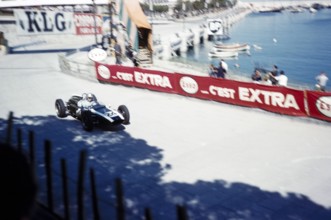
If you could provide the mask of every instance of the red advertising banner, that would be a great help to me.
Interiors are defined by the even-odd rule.
[[[178,84],[178,94],[200,98],[238,105],[258,108],[277,113],[295,116],[306,116],[304,101],[304,91],[291,89],[285,87],[271,86],[230,80],[196,76],[180,74],[176,74],[176,81]]]
[[[315,118],[327,121],[331,121],[331,93],[329,92],[310,91],[306,91],[306,95],[308,106],[309,112],[309,116]]]
[[[120,84],[142,88],[146,88],[151,90],[169,93],[174,93],[187,96],[243,106],[263,109],[272,112],[294,116],[307,116],[305,105],[305,94],[303,90],[297,90],[285,87],[263,85],[253,83],[222,79],[213,78],[201,76],[196,76],[187,74],[171,73],[134,67],[130,67],[118,65],[109,65],[96,62],[97,79],[101,82],[113,83]],[[327,103],[331,103],[331,98],[329,98]],[[329,110],[331,109],[330,105],[328,105]]]
[[[74,20],[76,32],[77,35],[92,35],[96,33],[97,34],[102,34],[102,17],[99,15],[94,16],[94,14],[80,13],[74,13]]]
[[[96,64],[97,79],[100,81],[119,84],[127,85],[136,87],[145,88],[156,91],[164,92],[169,93],[177,93],[176,85],[175,80],[175,74],[152,70],[145,69],[134,67],[130,67],[118,65],[108,65],[97,63]]]

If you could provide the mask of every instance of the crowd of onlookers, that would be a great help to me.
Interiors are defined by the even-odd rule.
[[[287,86],[288,80],[288,78],[283,70],[279,70],[277,65],[273,65],[273,69],[269,71],[268,70],[256,68],[254,71],[254,72],[251,77],[252,81],[258,83],[263,83],[268,85],[272,85]],[[265,73],[263,77],[261,72]]]
[[[288,78],[283,70],[279,70],[278,66],[274,64],[272,70],[268,70],[263,68],[255,68],[254,72],[251,76],[251,78],[252,82],[261,84],[270,85],[281,86],[285,86],[285,88],[288,84]],[[208,73],[210,77],[219,78],[226,78],[226,74],[228,73],[228,66],[225,61],[222,58],[221,60],[218,67],[214,66],[216,65],[210,64],[209,68]],[[316,82],[315,88],[316,90],[321,91],[326,91],[326,86],[328,81],[328,77],[324,71],[321,71],[319,75],[315,77],[317,84]]]

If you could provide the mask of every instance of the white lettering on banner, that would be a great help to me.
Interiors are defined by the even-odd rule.
[[[124,81],[134,82],[133,81],[133,75],[130,73],[121,72],[117,72],[117,74],[116,74],[118,78]]]
[[[65,12],[46,11],[32,10],[27,10],[18,9],[14,10],[16,21],[16,25],[18,34],[65,34],[73,34],[74,30],[73,13]]]
[[[234,99],[235,91],[234,89],[224,88],[211,85],[209,88],[210,93],[213,95],[221,97]]]
[[[143,73],[141,72],[136,71],[135,70],[134,75],[136,82],[149,85],[157,86],[165,88],[167,88],[167,87],[172,89],[172,87],[170,81],[168,77],[154,74]]]
[[[331,117],[331,96],[323,96],[319,98],[316,102],[316,106],[319,111],[324,115],[328,117]]]
[[[266,91],[262,90],[255,90],[251,88],[238,87],[239,97],[239,99],[243,101],[252,102],[257,102],[262,104],[271,105],[276,107],[287,108],[293,108],[297,110],[300,110],[295,98],[292,94],[285,94],[285,95],[279,92]]]
[[[190,77],[185,76],[180,79],[179,83],[181,87],[186,93],[193,94],[197,93],[198,89],[198,84],[194,79]]]

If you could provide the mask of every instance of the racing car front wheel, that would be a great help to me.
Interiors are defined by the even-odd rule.
[[[118,108],[118,112],[121,113],[124,118],[123,124],[129,124],[130,122],[130,114],[128,108],[124,105],[120,105]]]
[[[58,117],[63,118],[67,116],[66,111],[66,107],[63,100],[61,99],[57,99],[55,102],[56,113]]]
[[[90,112],[88,111],[83,111],[81,117],[81,121],[83,129],[87,131],[92,131],[93,129],[93,120]]]

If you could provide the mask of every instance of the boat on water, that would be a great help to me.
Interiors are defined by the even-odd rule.
[[[245,43],[242,44],[238,43],[227,44],[219,43],[220,44],[215,44],[212,50],[215,50],[227,52],[244,52],[249,50],[251,46]]]
[[[259,13],[279,13],[283,11],[283,8],[281,7],[263,7],[258,10],[256,11]]]
[[[223,51],[216,49],[218,48],[213,48],[208,54],[209,57],[212,58],[237,58],[239,54],[237,51]]]

